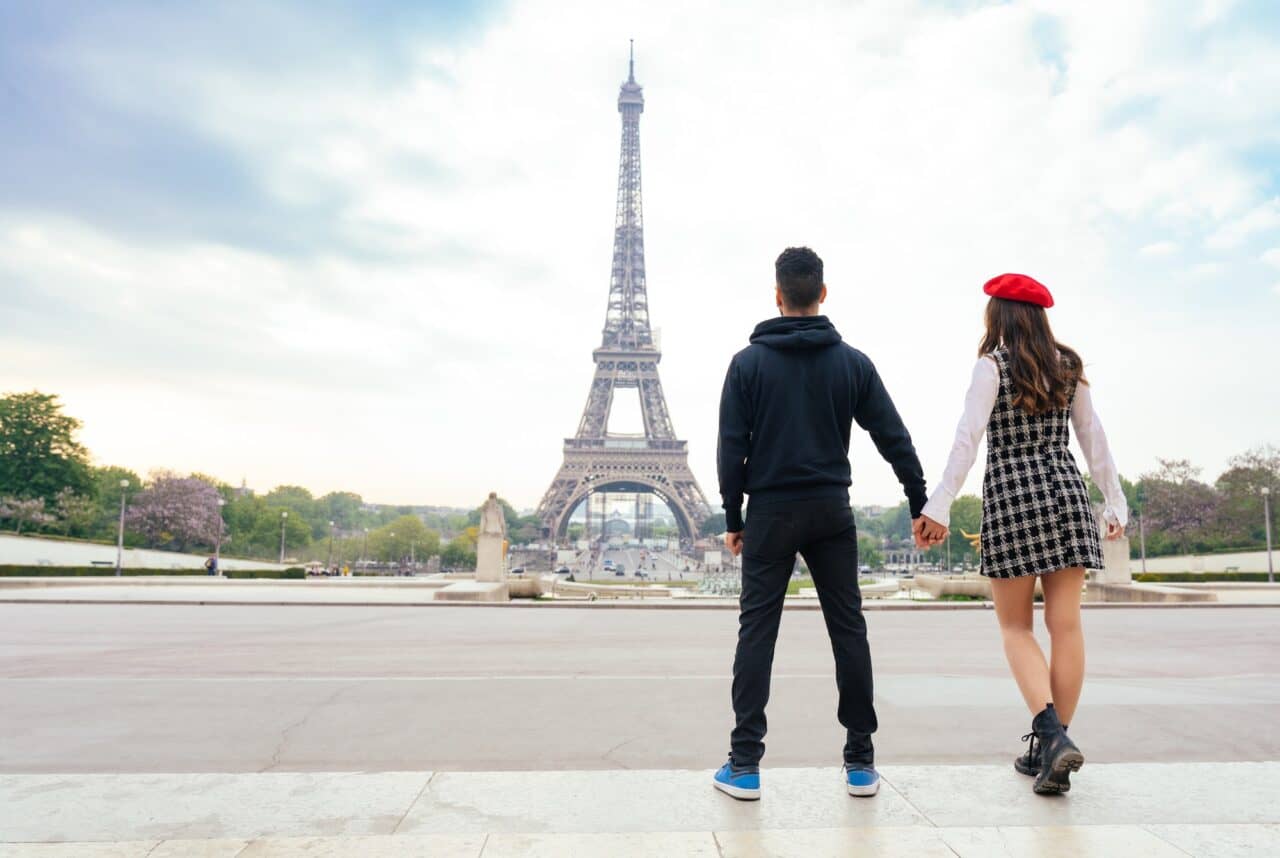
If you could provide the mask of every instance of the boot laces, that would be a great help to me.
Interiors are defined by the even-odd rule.
[[[1034,730],[1022,736],[1021,741],[1028,742],[1028,749],[1027,753],[1030,759],[1034,759],[1037,751],[1038,736]]]

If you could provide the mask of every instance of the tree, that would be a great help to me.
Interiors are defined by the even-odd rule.
[[[92,467],[91,474],[92,487],[91,491],[97,505],[97,513],[92,528],[93,536],[114,538],[116,534],[122,493],[131,496],[136,494],[142,489],[142,481],[138,474],[126,468],[116,466]],[[127,481],[129,485],[127,489],[120,486],[121,481]]]
[[[318,539],[327,538],[329,517],[327,505],[319,503],[306,488],[294,485],[282,485],[276,487],[265,495],[264,499],[269,506],[288,510],[291,518],[297,518],[307,524],[310,530],[310,539]]]
[[[182,477],[170,472],[158,472],[153,475],[149,485],[131,500],[126,516],[127,526],[143,535],[150,546],[172,545],[182,552],[194,544],[212,545],[217,538],[219,509],[217,502],[220,493],[215,488],[203,480],[193,477]]]
[[[58,492],[54,499],[54,508],[57,519],[61,522],[64,535],[69,536],[73,534],[83,535],[91,529],[98,516],[98,505],[92,498],[77,494],[69,487]]]
[[[90,492],[91,482],[87,451],[74,439],[82,424],[79,420],[64,414],[56,396],[32,392],[0,396],[0,492],[21,498],[51,498],[65,487],[82,494]]]
[[[1280,448],[1264,446],[1233,457],[1228,462],[1229,467],[1214,484],[1221,498],[1214,528],[1227,542],[1244,547],[1250,547],[1262,544],[1265,538],[1264,509],[1262,490],[1267,487],[1271,492],[1272,531],[1276,534],[1280,488]]]
[[[328,521],[334,521],[339,530],[351,530],[361,525],[363,521],[362,511],[364,506],[363,498],[359,495],[351,492],[332,492],[319,498],[316,502],[317,507],[322,511]]]
[[[372,557],[385,561],[395,561],[412,556],[418,558],[423,558],[440,553],[440,537],[438,532],[428,529],[416,515],[404,515],[369,533],[369,549]]]
[[[509,519],[507,537],[510,544],[515,545],[519,544],[524,545],[538,542],[542,537],[542,520],[535,514],[517,516],[513,526]]]
[[[476,528],[472,527],[452,539],[444,549],[441,556],[443,566],[447,568],[460,569],[470,568],[474,570],[476,563],[476,541],[477,537]]]
[[[962,495],[953,502],[950,515],[950,534],[948,538],[951,544],[952,563],[968,561],[976,562],[977,558],[970,542],[964,538],[962,531],[972,534],[980,533],[982,517],[982,499],[975,495]]]
[[[704,536],[715,536],[725,533],[727,528],[725,513],[721,512],[708,516],[701,524],[699,528],[699,535]]]
[[[0,498],[0,519],[5,519],[14,523],[15,533],[20,535],[24,524],[28,524],[38,527],[50,523],[54,520],[53,516],[45,512],[45,505],[43,500],[39,498],[17,498],[12,496]]]
[[[874,568],[881,568],[885,561],[875,538],[867,535],[859,535],[857,539],[859,563]]]
[[[1159,468],[1154,472],[1144,475],[1141,482],[1145,500],[1144,513],[1149,524],[1166,532],[1182,553],[1190,553],[1196,536],[1202,536],[1206,527],[1215,517],[1220,497],[1215,489],[1197,479],[1200,471],[1187,460],[1158,460]]]

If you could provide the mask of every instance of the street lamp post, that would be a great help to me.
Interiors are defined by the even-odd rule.
[[[119,518],[118,533],[116,567],[115,575],[121,577],[122,571],[123,536],[126,498],[127,489],[130,485],[128,479],[122,479],[119,484],[121,489],[121,501]]]
[[[326,564],[327,569],[332,567],[335,523],[333,520],[328,522],[330,530],[328,553],[328,558]]]
[[[1270,487],[1262,487],[1261,492],[1263,497],[1264,505],[1265,530],[1267,554],[1268,578],[1268,583],[1274,583],[1274,570],[1272,554],[1271,516],[1270,507]]]
[[[396,568],[398,573],[399,563],[399,558],[396,556],[397,548],[395,541],[395,533],[390,531],[391,550],[393,558],[396,562]],[[390,559],[387,564],[390,566]]]
[[[282,511],[281,516],[281,531],[280,546],[279,563],[282,564],[285,562],[285,538],[286,526],[288,515],[288,511]]]
[[[215,559],[214,568],[217,574],[221,576],[223,574],[220,564],[220,551],[223,534],[223,518],[222,509],[226,503],[225,498],[219,497],[217,500],[218,529],[217,540],[215,548]]]
[[[1141,510],[1137,510],[1137,515],[1139,526],[1141,561],[1143,574],[1147,573],[1145,538],[1145,517]]]
[[[368,527],[363,528],[363,542],[359,565],[363,566],[367,552]]]

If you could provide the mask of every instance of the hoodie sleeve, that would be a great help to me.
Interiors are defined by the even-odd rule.
[[[922,466],[913,445],[911,438],[877,372],[870,360],[864,358],[861,388],[855,391],[854,418],[858,425],[870,434],[880,454],[892,467],[906,494],[912,519],[919,516],[928,499]]]
[[[750,410],[742,389],[739,367],[736,358],[729,365],[721,395],[717,452],[717,464],[720,489],[728,533],[743,531],[742,507],[746,475],[746,464],[750,451]]]

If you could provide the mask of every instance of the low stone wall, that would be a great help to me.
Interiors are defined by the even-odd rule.
[[[980,575],[948,576],[917,574],[914,578],[913,586],[928,593],[936,599],[946,596],[963,596],[984,598],[989,600],[991,596],[991,587],[989,578]]]
[[[1088,582],[1086,589],[1085,601],[1104,602],[1218,602],[1218,596],[1216,592],[1156,584],[1111,584],[1095,582]]]
[[[551,584],[551,592],[559,594],[581,596],[594,594],[598,598],[647,598],[670,597],[672,592],[670,588],[654,586],[607,585],[585,582],[570,582],[558,580]]]

